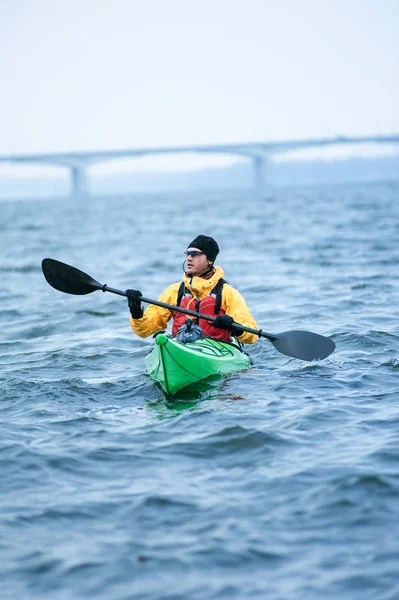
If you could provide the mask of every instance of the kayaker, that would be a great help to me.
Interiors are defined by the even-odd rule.
[[[214,264],[220,248],[217,243],[212,237],[204,235],[198,235],[188,246],[185,252],[185,271],[183,281],[172,284],[160,295],[159,301],[216,317],[213,323],[200,318],[198,324],[206,336],[230,342],[233,334],[241,343],[252,344],[259,339],[257,335],[234,329],[234,322],[239,323],[247,327],[258,329],[257,325],[240,293],[224,280],[224,272],[222,268]],[[138,290],[128,289],[126,292],[131,315],[130,324],[136,334],[144,338],[160,330],[166,329],[167,324],[173,317],[172,335],[176,335],[177,331],[186,321],[187,315],[154,305],[149,305],[144,312],[140,300],[142,293]]]

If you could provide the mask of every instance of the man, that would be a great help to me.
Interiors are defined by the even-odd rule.
[[[159,301],[216,317],[213,323],[202,318],[197,321],[206,336],[230,342],[232,333],[240,342],[250,344],[255,343],[258,339],[257,335],[234,329],[234,321],[250,328],[258,329],[256,322],[250,313],[245,301],[238,291],[231,286],[223,279],[224,273],[222,269],[214,263],[219,251],[219,247],[216,241],[211,237],[199,234],[188,246],[185,252],[186,258],[186,268],[183,281],[171,285],[159,296]],[[169,320],[173,318],[172,335],[176,335],[179,327],[185,323],[187,315],[154,305],[149,305],[144,313],[141,304],[141,291],[128,289],[127,293],[129,308],[131,313],[130,324],[135,333],[141,337],[146,337],[160,330],[165,329]]]

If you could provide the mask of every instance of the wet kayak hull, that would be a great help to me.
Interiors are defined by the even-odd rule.
[[[183,343],[160,332],[155,338],[155,346],[146,358],[147,371],[151,378],[159,384],[166,394],[172,396],[182,389],[215,375],[224,375],[248,368],[251,364],[251,358],[236,345],[209,338],[202,338],[193,342]]]

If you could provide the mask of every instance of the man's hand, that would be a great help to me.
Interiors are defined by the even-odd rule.
[[[226,314],[220,314],[222,315],[218,315],[213,323],[213,326],[224,330],[231,331],[233,326],[234,321],[233,321],[232,317],[231,317]]]
[[[127,288],[126,293],[129,307],[131,315],[133,319],[140,319],[143,315],[143,310],[141,304],[141,300],[142,292],[138,290],[128,289]]]
[[[237,338],[244,332],[241,330],[234,327],[235,323],[231,316],[224,314],[220,314],[222,315],[218,315],[213,323],[213,326],[222,329],[229,331]]]

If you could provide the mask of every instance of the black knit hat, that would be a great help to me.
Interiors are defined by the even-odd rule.
[[[187,247],[197,248],[203,252],[211,262],[214,262],[219,252],[219,247],[216,241],[211,237],[203,235],[198,235]]]

